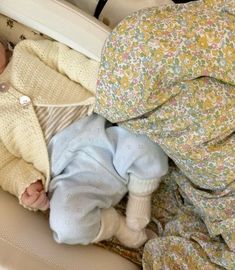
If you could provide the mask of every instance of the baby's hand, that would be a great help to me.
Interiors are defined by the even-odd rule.
[[[49,200],[44,189],[41,181],[39,179],[37,182],[33,183],[26,189],[22,195],[21,200],[22,204],[27,207],[37,210],[37,209],[41,210],[45,210],[49,208]]]

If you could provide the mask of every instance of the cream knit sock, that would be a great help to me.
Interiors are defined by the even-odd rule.
[[[151,213],[151,196],[150,194],[142,196],[135,194],[129,192],[129,196],[128,201],[126,212],[126,222],[129,228],[133,230],[139,231],[145,228],[149,222],[150,221]]]
[[[99,233],[95,239],[94,238],[93,243],[100,242],[98,241],[106,240],[114,236],[124,245],[128,247],[134,248],[138,248],[146,242],[147,238],[145,231],[145,230],[138,231],[134,231],[132,230],[126,225],[125,218],[119,214],[118,213],[115,209],[111,207],[112,208],[104,209],[101,212],[101,227]]]
[[[119,241],[123,244],[128,247],[135,248],[137,248],[144,244],[147,240],[148,239],[146,234],[145,230],[135,231],[130,229],[127,225],[123,216],[120,216],[120,225],[118,230],[115,235]]]

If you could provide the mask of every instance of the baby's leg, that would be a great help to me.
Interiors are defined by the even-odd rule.
[[[99,199],[92,198],[90,194],[81,192],[81,186],[78,186],[75,181],[67,179],[63,179],[59,178],[53,180],[51,187],[53,187],[50,203],[50,226],[52,230],[55,241],[59,243],[74,244],[81,244],[85,245],[109,239],[114,236],[123,244],[129,247],[135,248],[140,246],[148,239],[144,230],[136,231],[130,229],[127,225],[124,217],[119,214],[112,207],[100,209],[99,207],[101,204]]]
[[[114,208],[111,207],[107,209],[103,209],[101,212],[101,227],[99,233],[93,242],[98,242],[103,240],[108,239],[114,236],[124,245],[128,247],[134,248],[138,248],[139,247],[145,243],[147,239],[147,236],[145,230],[136,231],[131,229],[127,226],[125,217],[119,214]]]
[[[66,179],[67,180],[60,180],[57,185],[55,185],[50,202],[50,226],[53,232],[53,236],[56,242],[60,243],[73,244],[81,244],[86,245],[92,242],[98,234],[100,227],[100,212],[99,208],[92,207],[88,208],[92,205],[88,203],[89,198],[83,198],[80,193],[77,189],[76,185]],[[85,206],[87,202],[88,207]]]
[[[138,231],[146,227],[150,220],[151,204],[151,195],[157,188],[161,180],[161,177],[167,173],[168,167],[168,159],[166,155],[160,147],[145,136],[141,135],[136,135],[129,132],[118,127],[119,143],[116,149],[114,163],[121,176],[122,175],[128,175],[128,186],[129,196],[126,214],[127,225],[132,229]]]
[[[131,230],[127,225],[124,217],[119,214],[111,207],[104,209],[97,208],[97,201],[88,197],[90,196],[82,196],[80,190],[73,182],[67,180],[60,180],[57,184],[53,183],[54,188],[51,199],[50,205],[51,209],[50,214],[50,226],[52,230],[55,241],[59,243],[74,244],[81,244],[85,245],[109,239],[114,236],[123,244],[129,247],[135,248],[140,246],[148,239],[144,230],[138,231]]]
[[[126,221],[128,226],[132,229],[137,231],[141,230],[146,227],[149,222],[150,222],[151,214],[151,194],[146,195],[136,194],[133,193],[129,191],[128,202],[126,212]]]

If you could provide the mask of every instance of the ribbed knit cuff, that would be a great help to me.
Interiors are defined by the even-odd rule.
[[[126,218],[128,227],[134,230],[139,231],[145,228],[149,222],[150,221],[151,213],[151,195],[141,196],[135,195],[129,192],[129,194],[126,212]]]
[[[149,215],[151,208],[151,195],[141,196],[137,196],[130,193],[129,193],[127,209],[127,217],[129,214],[134,216],[136,215],[139,216],[146,215],[150,216]]]
[[[129,192],[134,193],[132,194],[142,195],[144,196],[150,194],[155,190],[156,190],[160,183],[160,178],[146,179],[140,179],[133,175],[134,174],[130,175],[130,179],[129,181],[128,188]]]

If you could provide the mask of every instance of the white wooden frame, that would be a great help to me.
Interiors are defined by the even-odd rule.
[[[76,7],[63,0],[0,0],[0,13],[10,17],[25,25],[43,33],[51,37],[56,40],[61,42],[82,53],[88,57],[99,61],[103,45],[110,31],[109,28],[95,18],[87,14]]]

